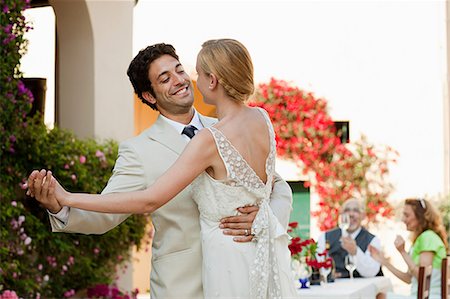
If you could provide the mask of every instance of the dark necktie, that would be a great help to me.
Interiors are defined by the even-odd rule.
[[[184,134],[188,136],[188,137],[192,139],[195,135],[195,131],[198,129],[196,127],[192,125],[189,125],[187,126],[183,129],[182,134]]]

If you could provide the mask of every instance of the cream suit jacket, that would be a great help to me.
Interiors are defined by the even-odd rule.
[[[156,299],[165,298],[203,298],[201,270],[202,260],[199,217],[197,206],[193,200],[188,186],[174,198],[151,215],[155,231],[152,247],[151,292],[151,297]],[[117,160],[111,178],[102,193],[124,192],[144,189],[150,185],[168,169],[175,161],[186,145],[185,139],[168,123],[159,117],[153,125],[138,136],[121,143]],[[71,208],[68,221],[65,225],[54,217],[50,215],[50,221],[54,232],[69,232],[89,234],[102,234],[110,230],[125,220],[130,214],[110,214],[91,212]],[[274,189],[272,209],[282,225],[287,226],[292,205],[292,198],[291,191],[288,185],[278,177]],[[218,120],[200,115],[200,120],[205,128],[212,125]]]

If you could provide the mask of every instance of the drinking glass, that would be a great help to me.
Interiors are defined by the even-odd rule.
[[[294,259],[292,259],[291,262],[291,268],[293,275],[296,280],[300,278],[299,275],[300,262],[298,260]]]
[[[331,272],[331,266],[330,268],[322,267],[319,270],[321,275],[323,279],[323,283],[326,284],[328,283],[328,276]]]
[[[356,256],[348,255],[346,256],[345,257],[345,268],[349,271],[350,275],[350,279],[353,280],[353,273],[356,268]]]
[[[339,216],[338,222],[339,224],[339,228],[341,229],[343,237],[347,235],[347,231],[350,226],[350,218],[348,213],[341,213]]]

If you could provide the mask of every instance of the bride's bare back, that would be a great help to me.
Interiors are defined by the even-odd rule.
[[[270,138],[267,124],[261,112],[256,108],[252,108],[244,106],[240,108],[238,113],[229,118],[225,118],[214,126],[225,135],[226,139],[233,145],[250,167],[254,170],[256,174],[264,183],[267,181],[266,166],[266,162],[270,149]],[[212,166],[207,169],[209,175],[218,180],[224,180],[227,176],[227,171],[218,151],[217,152],[212,162]]]

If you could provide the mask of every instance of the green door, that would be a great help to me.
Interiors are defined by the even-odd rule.
[[[293,193],[293,210],[290,216],[290,222],[294,222],[294,221],[299,223],[298,229],[301,239],[308,239],[310,236],[310,192],[309,188],[304,188],[304,181],[288,181]]]

